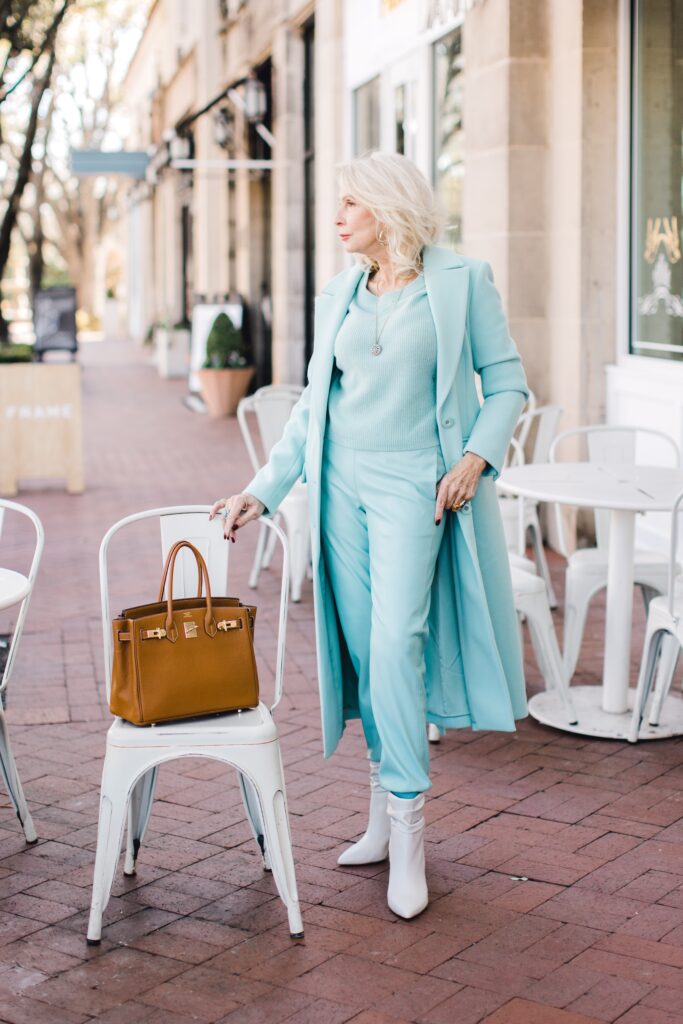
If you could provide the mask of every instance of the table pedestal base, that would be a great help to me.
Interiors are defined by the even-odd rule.
[[[555,691],[545,691],[530,698],[528,704],[530,715],[542,724],[580,735],[624,740],[628,739],[635,694],[635,688],[629,689],[627,699],[628,711],[620,713],[605,712],[602,706],[603,688],[598,685],[579,685],[568,688],[579,720],[572,726],[567,722],[567,713]],[[649,725],[646,716],[641,727],[639,739],[655,739],[683,735],[683,699],[676,695],[669,695],[663,705],[658,727]]]

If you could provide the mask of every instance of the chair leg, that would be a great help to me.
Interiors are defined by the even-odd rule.
[[[105,759],[102,779],[97,844],[87,941],[89,945],[100,944],[103,913],[109,901],[113,879],[120,852],[128,802],[129,782],[125,761],[128,752],[123,750],[119,756],[108,749]]]
[[[158,772],[156,765],[139,778],[132,791],[128,811],[128,822],[126,852],[124,866],[124,874],[130,877],[136,874],[136,863],[141,843],[145,835],[151,814]]]
[[[579,656],[584,632],[587,613],[592,594],[583,584],[583,579],[568,569],[566,575],[565,612],[563,631],[563,662],[565,678],[568,684],[575,671]]]
[[[238,779],[243,802],[248,820],[253,834],[262,856],[265,870],[272,871],[268,849],[266,847],[264,826],[257,794],[253,785],[246,775],[237,769]]]
[[[646,613],[649,611],[649,605],[653,598],[659,596],[660,592],[653,587],[643,583],[639,585],[643,599]]]
[[[264,553],[261,565],[261,569],[268,569],[270,565],[278,540],[275,531],[269,530],[265,546]],[[274,522],[280,524],[282,517],[281,513],[278,509],[272,518]]]
[[[7,724],[4,713],[0,709],[0,769],[7,791],[25,835],[26,843],[31,844],[36,842],[38,837],[27,804],[12,752]]]
[[[646,627],[646,632],[634,703],[629,732],[628,741],[634,743],[638,741],[640,728],[651,687],[657,659],[664,634],[663,630]]]
[[[307,580],[312,580],[313,578],[312,552],[311,543],[311,539],[310,530],[308,531],[307,546],[307,553],[306,576]]]
[[[263,563],[266,544],[270,531],[261,523],[259,526],[259,532],[253,561],[248,583],[249,587],[253,589],[257,587],[260,573]]]
[[[659,661],[652,699],[649,720],[649,724],[655,726],[659,724],[662,706],[670,690],[675,672],[681,648],[678,638],[669,634],[665,634],[662,641]]]
[[[301,599],[302,584],[305,577],[308,557],[309,543],[308,516],[304,519],[297,513],[289,516],[285,510],[282,517],[285,519],[290,556],[290,594],[292,602],[297,604]]]
[[[297,890],[281,759],[278,746],[273,744],[274,750],[269,751],[273,763],[261,775],[256,786],[260,801],[266,840],[266,846],[270,853],[273,876],[280,895],[287,908],[290,934],[294,938],[303,938],[303,925]]]
[[[545,582],[550,608],[555,610],[558,606],[558,601],[554,589],[543,543],[542,533],[536,510],[534,509],[532,518],[527,527],[531,530],[534,550],[534,559],[539,573]]]
[[[436,723],[428,722],[428,742],[434,744],[438,744],[441,740],[441,731],[438,725],[434,724]]]
[[[547,689],[556,690],[565,709],[569,724],[576,724],[578,720],[563,667],[552,618],[546,593],[542,592],[537,595],[526,595],[517,602],[517,606],[525,611],[533,648]]]

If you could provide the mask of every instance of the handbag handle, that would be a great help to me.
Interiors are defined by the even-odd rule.
[[[162,575],[157,602],[160,603],[164,600],[164,594],[171,558],[174,552],[179,545],[189,545],[188,541],[180,540],[173,543],[169,549],[166,558],[162,572]],[[197,599],[202,597],[203,576],[202,572],[198,570],[198,584]]]
[[[177,639],[177,631],[173,622],[173,580],[176,556],[183,547],[189,548],[195,557],[200,578],[203,576],[206,589],[206,610],[204,620],[204,628],[207,635],[211,637],[215,636],[217,632],[217,626],[213,618],[213,611],[209,577],[207,567],[202,555],[197,548],[188,541],[184,540],[176,543],[169,553],[168,578],[167,613],[165,626],[167,637],[174,643]]]

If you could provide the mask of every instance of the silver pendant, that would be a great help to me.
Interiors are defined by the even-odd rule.
[[[382,347],[381,345],[376,343],[372,346],[371,351],[371,355],[375,356],[379,355],[382,351]]]

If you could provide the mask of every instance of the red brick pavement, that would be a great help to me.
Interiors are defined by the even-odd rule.
[[[10,694],[9,713],[17,758],[41,841],[27,849],[4,799],[0,806],[0,1021],[31,1024],[245,1022],[488,1024],[670,1024],[683,1018],[683,744],[672,740],[634,746],[564,735],[526,719],[515,734],[453,732],[432,752],[434,786],[428,801],[428,864],[431,905],[415,922],[398,921],[385,905],[386,864],[338,870],[335,856],[362,828],[367,802],[360,730],[353,724],[334,758],[323,761],[320,748],[310,583],[290,613],[285,700],[277,715],[282,735],[298,877],[306,930],[305,942],[291,943],[281,903],[254,853],[234,779],[213,762],[181,761],[163,768],[153,819],[135,880],[118,874],[100,949],[86,948],[85,931],[94,854],[99,775],[108,713],[103,702],[96,550],[104,530],[124,513],[167,504],[208,501],[242,487],[249,474],[235,421],[211,422],[182,406],[183,383],[160,381],[142,353],[129,344],[83,346],[88,490],[72,498],[54,486],[27,485],[20,495],[46,523],[46,552]],[[114,604],[146,599],[158,577],[158,537],[140,528],[116,563]],[[271,680],[277,571],[268,571],[257,592],[259,666],[266,687]],[[579,675],[582,682],[599,679],[602,607],[591,616]],[[245,594],[255,529],[232,547],[233,592]],[[2,560],[18,565],[28,552],[28,536],[7,523]],[[633,668],[644,618],[638,606]],[[538,672],[529,666],[530,693],[539,686]],[[552,559],[559,588],[562,564]]]

